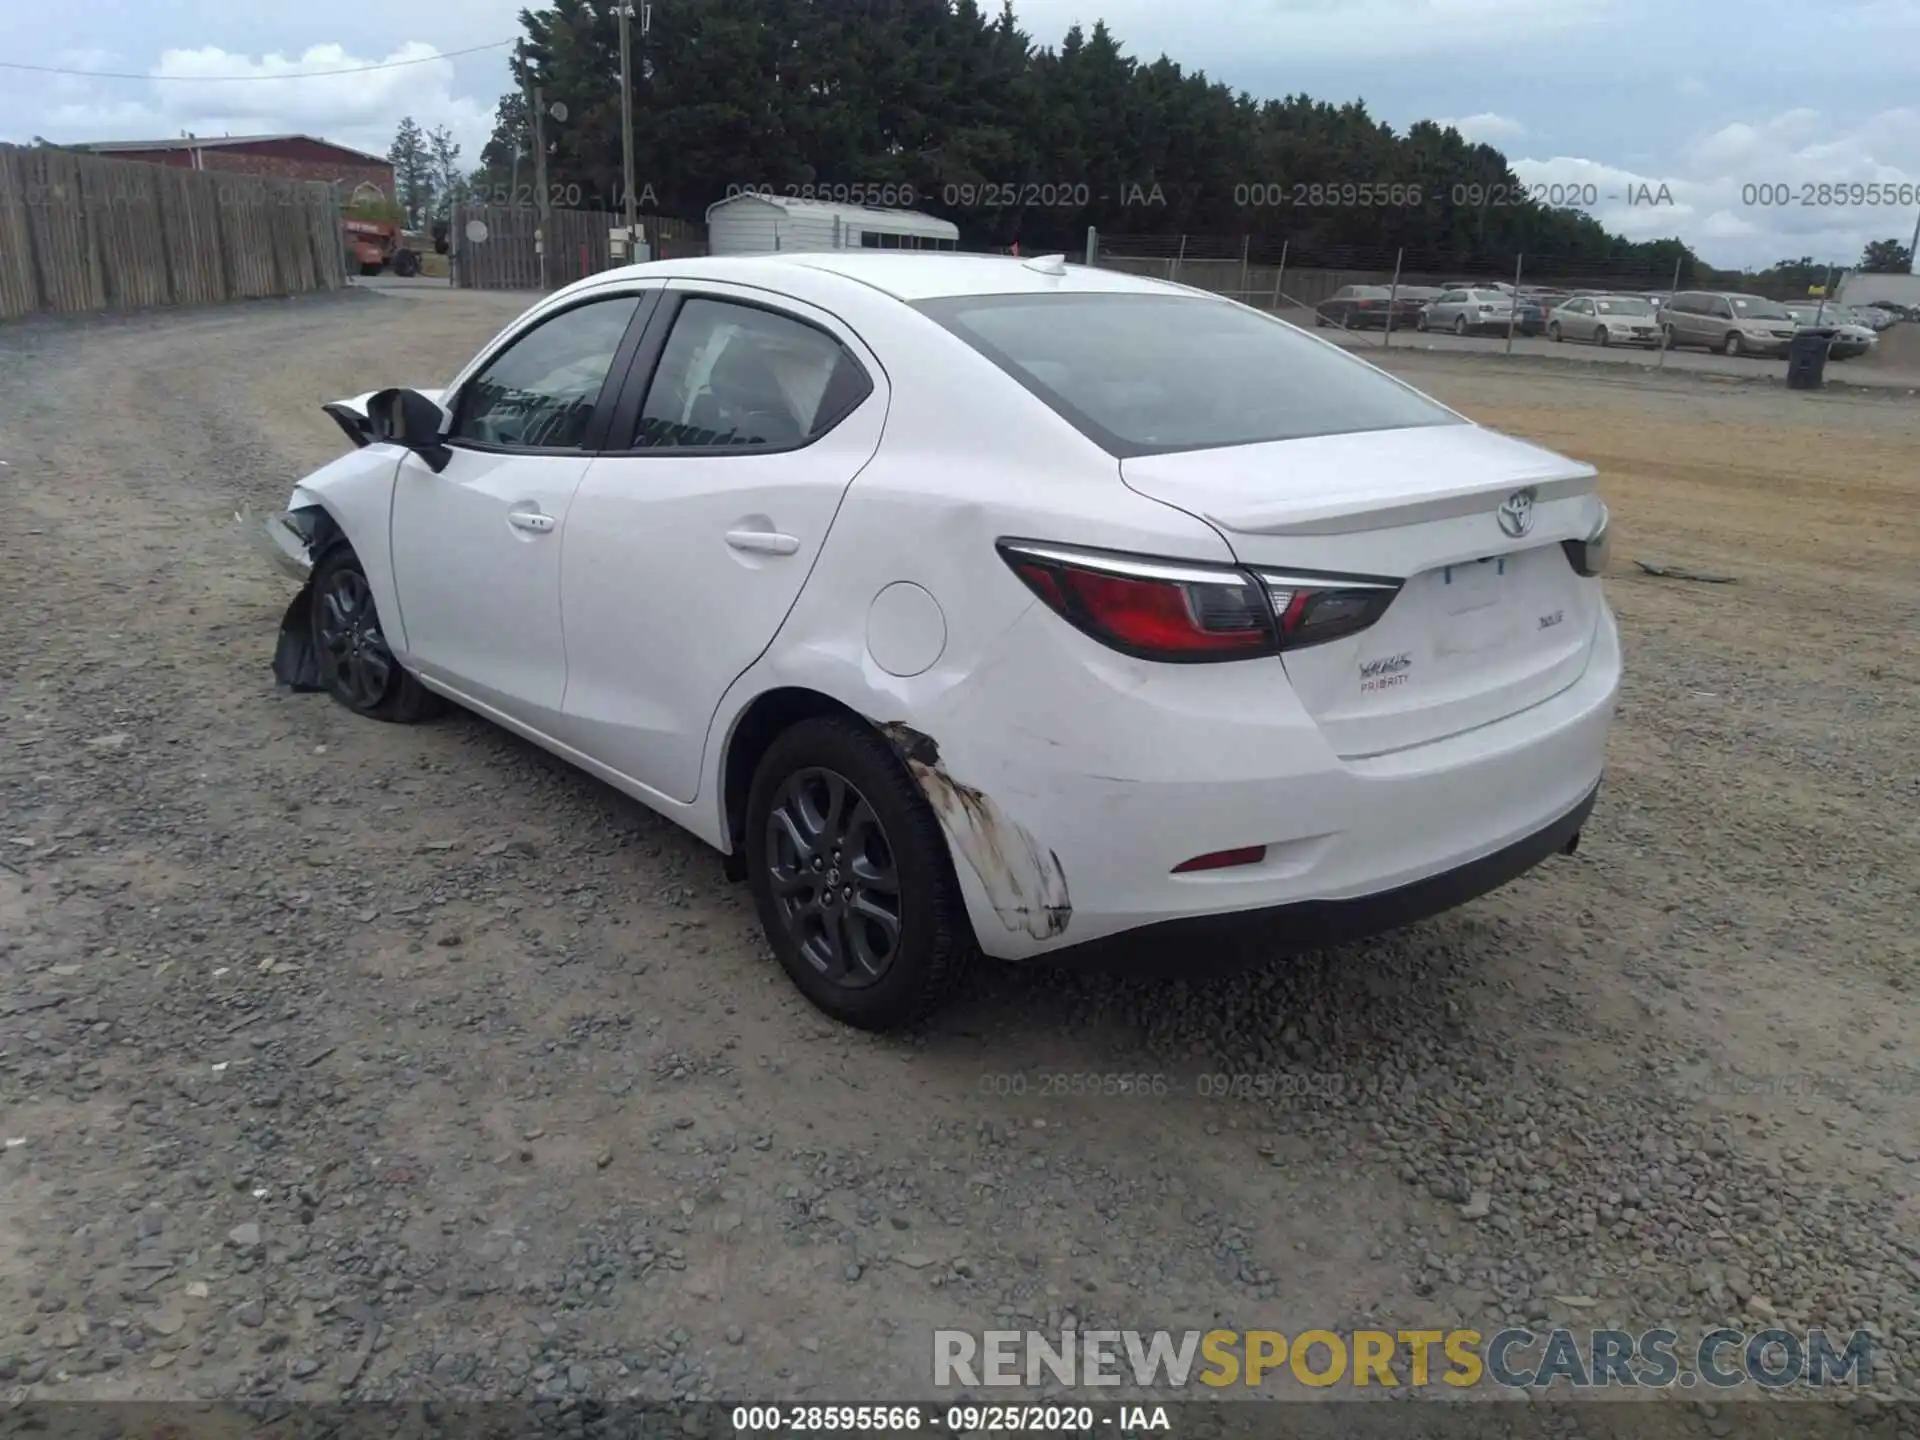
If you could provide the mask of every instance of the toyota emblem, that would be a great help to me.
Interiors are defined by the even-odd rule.
[[[1513,493],[1501,504],[1497,512],[1497,518],[1501,529],[1507,536],[1517,539],[1527,535],[1533,526],[1533,509],[1537,493],[1531,488],[1526,488]]]

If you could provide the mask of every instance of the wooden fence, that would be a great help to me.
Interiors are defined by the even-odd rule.
[[[171,168],[41,147],[0,146],[0,320],[43,311],[68,312],[206,303],[338,289],[346,283],[339,200],[327,184]]]
[[[541,290],[541,258],[536,243],[538,211],[528,206],[457,206],[452,229],[454,285],[463,288],[494,290]],[[624,225],[624,217],[618,213],[559,209],[550,211],[548,287],[556,289],[614,266],[611,233]],[[705,227],[696,223],[665,217],[641,216],[652,259],[706,254]]]

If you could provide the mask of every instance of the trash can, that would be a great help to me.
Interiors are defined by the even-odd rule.
[[[1788,353],[1787,386],[1792,389],[1807,390],[1822,388],[1824,380],[1824,369],[1830,346],[1837,332],[1829,327],[1802,329],[1790,341]]]

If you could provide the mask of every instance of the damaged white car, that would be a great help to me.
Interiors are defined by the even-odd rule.
[[[537,302],[440,391],[389,390],[328,406],[357,448],[304,480],[269,530],[301,584],[274,662],[279,679],[381,720],[414,721],[450,699],[580,766],[704,838],[751,884],[773,949],[800,989],[831,1016],[872,1029],[913,1022],[946,995],[971,956],[1160,964],[1187,973],[1350,939],[1439,912],[1574,847],[1597,793],[1622,661],[1602,588],[1608,526],[1591,467],[1483,429],[1339,348],[1229,300],[1146,279],[1041,259],[843,252],[669,261],[601,273]]]

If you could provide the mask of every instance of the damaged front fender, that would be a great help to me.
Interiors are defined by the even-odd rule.
[[[285,512],[269,519],[265,532],[282,571],[302,583],[284,613],[272,661],[276,682],[297,693],[314,693],[325,689],[314,639],[311,615],[313,567],[316,559],[341,537],[337,524],[323,508],[315,506]]]
[[[1073,914],[1066,878],[1058,856],[978,789],[956,780],[945,768],[933,738],[900,722],[889,722],[878,727],[896,750],[933,809],[955,850],[961,855],[979,879],[998,918],[1009,930],[1022,932],[1037,940],[1051,940],[1065,933]]]

